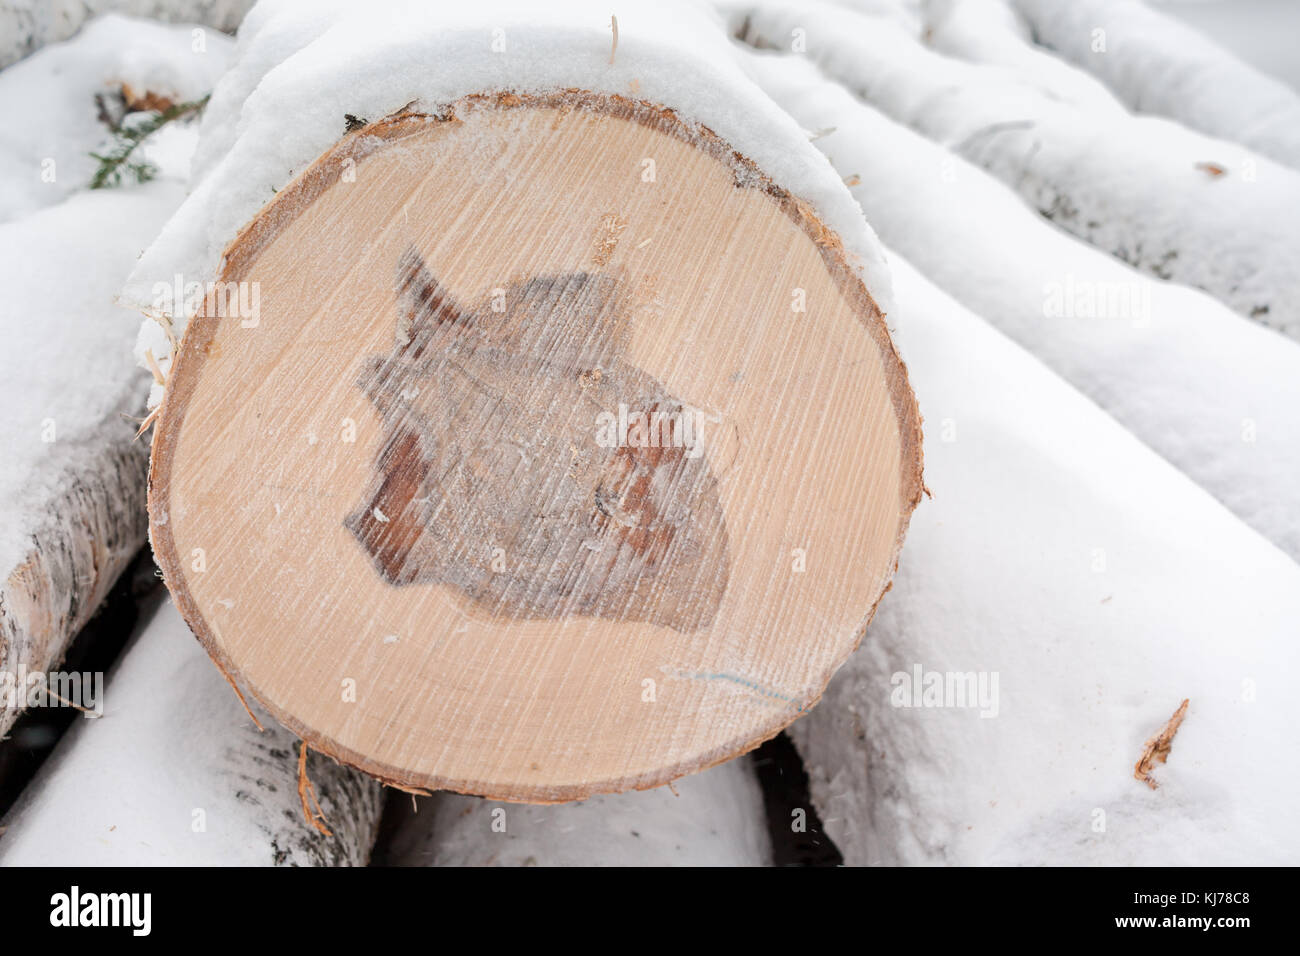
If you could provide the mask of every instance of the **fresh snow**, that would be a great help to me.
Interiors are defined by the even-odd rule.
[[[948,56],[1011,69],[1021,80],[1033,84],[1047,94],[1101,115],[1122,115],[1126,110],[1110,91],[1096,78],[1031,43],[1028,28],[1006,0],[937,0],[927,5],[922,28],[925,41],[930,47]]]
[[[58,202],[86,187],[99,163],[89,155],[108,145],[111,134],[99,117],[96,95],[111,96],[120,93],[125,83],[137,96],[147,92],[179,102],[194,101],[209,92],[227,68],[233,41],[215,30],[205,30],[197,42],[190,26],[170,26],[112,15],[90,22],[73,40],[48,46],[22,62],[0,72],[0,114],[6,118],[0,130],[0,224]],[[185,179],[186,168],[176,168],[171,158],[176,140],[183,141],[185,154],[194,146],[186,130],[167,128],[137,153],[158,165],[172,164],[169,171]]]
[[[983,167],[1016,189],[1034,208],[1062,228],[1150,274],[1202,288],[1244,315],[1300,338],[1300,271],[1294,266],[1300,246],[1300,173],[1233,143],[1208,137],[1163,118],[1104,113],[1078,105],[1017,70],[946,57],[923,45],[892,19],[865,16],[823,3],[794,4],[777,0],[743,1],[729,8],[732,25],[754,44],[790,51],[795,30],[806,53],[851,91],[891,116]]]
[[[1137,0],[1011,0],[1028,20],[1035,40],[1103,79],[1133,110],[1170,117],[1208,134],[1241,143],[1288,166],[1300,168],[1300,93],[1244,63],[1206,35]]]
[[[215,279],[225,246],[274,194],[344,135],[346,113],[375,121],[411,103],[431,112],[465,95],[485,91],[557,91],[575,87],[635,97],[670,106],[687,122],[707,126],[755,163],[771,179],[807,201],[857,254],[866,286],[884,310],[889,311],[888,274],[873,233],[847,198],[845,187],[817,156],[798,126],[756,89],[736,65],[720,20],[709,6],[693,2],[639,2],[618,4],[618,49],[611,65],[610,6],[597,0],[578,0],[540,15],[536,5],[495,0],[469,5],[426,4],[404,0],[379,0],[361,5],[310,5],[278,0],[254,11],[241,34],[235,64],[218,86],[202,129],[196,164],[202,174],[192,194],[134,270],[122,297],[145,313],[158,313],[152,287],[180,273],[189,282]],[[147,320],[137,346],[137,358],[150,348],[165,372],[170,364],[169,341],[158,323]],[[186,316],[169,315],[179,333]]]
[[[1294,98],[1204,40],[1178,35],[1147,11],[1120,0],[839,0],[838,5],[724,0],[721,19],[705,0],[606,6],[583,0],[557,11],[505,0],[462,6],[406,0],[263,0],[248,15],[235,46],[208,29],[204,58],[190,51],[194,30],[108,18],[0,73],[0,103],[13,120],[0,135],[0,251],[8,265],[4,368],[1,570],[0,660],[50,667],[99,591],[58,592],[67,609],[56,635],[14,625],[14,584],[36,551],[72,554],[70,569],[112,577],[141,541],[143,450],[121,413],[137,412],[148,381],[127,355],[137,317],[109,303],[128,271],[127,304],[160,315],[154,284],[213,279],[226,245],[272,196],[343,135],[345,114],[376,120],[411,102],[427,110],[480,90],[547,91],[577,86],[660,102],[721,135],[838,230],[889,318],[926,420],[927,499],[915,513],[896,579],[864,640],[814,710],[792,726],[826,830],[850,864],[1295,864],[1300,858],[1294,755],[1300,734],[1285,708],[1300,606],[1300,345],[1228,310],[1298,333],[1300,173],[1293,171]],[[261,734],[169,602],[148,619],[108,681],[106,717],[77,722],[6,820],[0,864],[364,864],[375,837],[382,795],[377,783],[317,756],[308,766],[336,839],[322,839],[300,818],[294,735],[268,721]],[[662,789],[537,808],[440,793],[394,821],[390,857],[413,865],[769,864],[772,857],[750,758],[740,758]],[[216,87],[201,124],[169,129],[147,148],[163,181],[83,194],[103,134],[93,98],[124,83],[190,100]],[[100,2],[15,3],[0,6],[0,63],[67,34]],[[1152,789],[1132,776],[1142,747],[1186,697],[1189,711]],[[978,699],[936,707],[902,697],[935,676],[971,683]],[[1110,53],[1100,57],[1077,45],[1091,13],[1105,12]],[[169,369],[169,340],[149,319],[136,341]],[[728,41],[724,21],[756,42],[808,55],[758,55]],[[193,7],[189,0],[124,0],[129,9]],[[204,14],[211,23],[233,16],[244,0],[227,0]],[[890,247],[898,307],[884,251],[854,201]],[[619,48],[611,66],[609,14],[619,16]],[[69,497],[95,511],[89,536]],[[54,182],[39,179],[45,158],[55,158]]]
[[[954,154],[894,122],[828,80],[803,58],[750,53],[742,59],[757,81],[807,129],[825,131],[814,142],[853,185],[852,192],[885,242],[906,256],[940,286],[1031,351],[1267,537],[1300,561],[1300,344],[1238,316],[1201,292],[1149,278],[1054,229],[1022,204],[1011,190]]]
[[[189,66],[189,30],[111,16],[90,25],[75,40],[47,49],[0,74],[0,103],[15,122],[0,137],[15,137],[24,130],[32,140],[0,139],[0,191],[18,183],[19,202],[0,192],[0,280],[7,292],[0,313],[0,394],[7,412],[0,421],[0,499],[7,503],[0,517],[0,660],[9,668],[45,669],[53,665],[145,539],[144,499],[147,446],[134,440],[138,416],[144,415],[149,376],[137,369],[129,353],[140,318],[113,303],[125,276],[180,202],[197,131],[191,124],[165,128],[144,155],[159,168],[156,182],[94,191],[84,189],[94,160],[81,161],[106,132],[96,119],[95,94],[126,82],[183,96],[198,95],[196,83],[214,79]],[[57,181],[41,184],[39,155],[56,157]],[[220,38],[209,44],[209,65],[224,63]],[[14,709],[0,707],[0,733],[14,717]],[[187,53],[176,50],[183,36]]]
[[[254,0],[3,0],[0,4],[0,68],[4,68],[52,43],[68,39],[89,20],[102,15],[105,20],[114,13],[152,20],[200,23],[232,33]]]
[[[122,416],[143,414],[146,375],[136,368],[128,352],[139,317],[113,303],[122,278],[183,197],[183,186],[172,180],[161,180],[138,187],[80,193],[64,203],[0,227],[0,282],[6,290],[0,321],[5,415],[0,417],[0,447],[6,449],[0,467],[0,568],[7,570],[23,557],[33,522],[56,517],[56,501],[66,478],[97,445],[132,439],[137,425]]]
[[[191,865],[220,866],[365,865],[373,845],[383,800],[379,783],[316,755],[308,760],[308,775],[334,837],[326,837],[305,824],[298,793],[298,751],[295,737],[261,712],[262,732],[257,729],[233,691],[168,599],[149,613],[149,617],[105,685],[103,717],[77,720],[4,821],[5,833],[0,842],[0,866]]]
[[[1290,676],[1300,665],[1294,622],[1300,619],[1300,568],[1018,347],[927,281],[904,260],[891,254],[898,301],[897,336],[926,420],[926,480],[934,495],[915,512],[898,573],[861,647],[836,675],[819,705],[790,729],[810,774],[813,797],[828,833],[850,864],[1076,864],[1157,865],[1294,864],[1300,857],[1300,823],[1293,812],[1300,731],[1290,715]],[[969,674],[983,681],[991,707],[950,696],[938,708],[909,693],[917,667],[925,674]],[[1191,703],[1166,764],[1155,765],[1156,791],[1132,777],[1144,743],[1185,699]]]
[[[389,843],[390,862],[398,866],[771,866],[771,849],[764,806],[750,757],[746,756],[679,780],[671,787],[612,795],[599,795],[582,802],[547,806],[512,805],[444,792],[420,802],[418,812],[404,812]]]

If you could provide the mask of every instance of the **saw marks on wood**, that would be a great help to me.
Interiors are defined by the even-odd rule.
[[[703,440],[704,416],[666,393],[662,385],[624,359],[633,301],[616,278],[583,272],[533,278],[491,291],[474,307],[463,306],[438,283],[415,248],[406,249],[397,263],[397,339],[390,353],[369,358],[359,384],[381,417],[383,438],[363,505],[345,521],[387,582],[396,585],[448,583],[493,618],[564,618],[581,614],[616,621],[646,621],[683,632],[710,625],[726,588],[729,562],[725,521]]]
[[[151,497],[152,540],[178,604],[202,641],[233,677],[315,748],[400,785],[464,790],[504,799],[551,801],[662,783],[754,747],[807,709],[857,642],[893,571],[907,519],[920,491],[918,414],[880,315],[824,226],[707,132],[690,131],[669,112],[611,97],[472,97],[437,117],[406,113],[351,134],[279,195],[228,250],[224,281],[259,283],[260,318],[198,317],[187,330],[155,436]]]

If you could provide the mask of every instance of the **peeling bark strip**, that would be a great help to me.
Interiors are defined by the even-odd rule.
[[[388,584],[447,583],[480,607],[503,618],[561,618],[577,615],[652,623],[686,633],[711,625],[727,585],[729,564],[726,523],[704,446],[669,445],[671,426],[696,413],[668,394],[662,384],[623,359],[629,334],[629,297],[616,279],[581,272],[517,282],[470,308],[461,307],[430,273],[417,251],[407,248],[398,264],[399,330],[393,352],[370,358],[359,384],[383,418],[384,436],[365,503],[345,520]],[[591,442],[597,416],[622,407],[642,412],[660,425],[654,444],[601,446]],[[483,539],[514,557],[503,571],[472,558]]]
[[[189,324],[172,367],[154,439],[150,486],[151,537],[178,608],[221,667],[309,747],[402,788],[449,789],[506,800],[550,803],[663,784],[756,747],[806,710],[860,638],[893,573],[909,517],[920,495],[919,415],[879,309],[846,259],[840,240],[814,212],[715,135],[654,104],[573,89],[559,94],[479,94],[386,117],[352,132],[285,186],[227,249],[221,282],[258,284],[262,305],[258,327],[201,315]],[[694,410],[703,418],[698,442],[665,440]]]
[[[1185,717],[1189,701],[1185,699],[1161,729],[1146,742],[1142,754],[1135,766],[1134,777],[1144,782],[1153,790],[1159,788],[1152,773],[1155,763],[1165,763],[1171,750],[1173,739]]]

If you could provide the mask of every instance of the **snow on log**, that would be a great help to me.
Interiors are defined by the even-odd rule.
[[[1054,229],[1026,208],[1008,186],[857,100],[801,58],[750,53],[743,60],[766,91],[808,130],[825,131],[814,141],[845,179],[884,240],[920,267],[931,280],[1031,351],[1278,546],[1300,561],[1300,346],[1235,314],[1199,291],[1148,278]],[[996,224],[995,241],[990,241],[990,224]]]
[[[144,331],[169,379],[152,444],[151,542],[181,612],[222,667],[313,748],[397,784],[541,803],[662,784],[753,748],[802,713],[857,643],[889,580],[921,485],[916,407],[874,297],[889,287],[880,251],[845,187],[803,135],[739,70],[720,22],[702,5],[629,4],[619,10],[616,45],[607,7],[593,1],[538,15],[511,5],[411,12],[399,32],[372,5],[343,7],[327,26],[297,3],[254,15],[226,87],[252,89],[235,126],[222,115],[237,99],[219,88],[199,152],[214,149],[190,198],[136,269],[126,295],[175,273],[215,280],[219,293],[187,327],[175,364],[157,325]]]
[[[137,424],[124,416],[144,414],[147,379],[124,352],[132,341],[139,318],[113,304],[113,296],[137,257],[181,199],[184,190],[176,181],[159,181],[134,189],[84,193],[17,222],[0,225],[0,275],[9,305],[0,319],[5,414],[0,420],[0,444],[6,455],[0,470],[0,499],[6,503],[0,518],[0,673],[45,672],[60,661],[67,644],[86,622],[145,540],[146,447],[134,440]],[[21,696],[0,695],[0,734],[21,710]]]
[[[861,647],[833,680],[821,703],[790,729],[809,770],[812,794],[828,833],[850,864],[1262,865],[1300,863],[1300,824],[1295,816],[1297,731],[1289,685],[1300,662],[1293,631],[1300,616],[1300,569],[1084,398],[898,258],[892,257],[899,307],[896,330],[927,417],[927,482],[934,494],[916,513],[894,587]],[[1169,749],[1151,773],[1156,789],[1135,778],[1135,766],[1154,746]],[[1168,722],[1184,699],[1191,701],[1171,743]]]
[[[1015,6],[1028,19],[1033,39],[1101,78],[1121,99],[1136,111],[1166,116],[1211,135],[1237,142],[1290,167],[1300,167],[1300,96],[1283,82],[1261,73],[1195,29],[1137,0],[1013,0]]]
[[[241,866],[365,865],[376,835],[382,802],[381,786],[362,775],[313,754],[307,763],[307,775],[331,833],[329,837],[308,826],[301,810],[298,741],[262,716],[265,731],[259,731],[230,687],[203,652],[169,600],[154,609],[115,670],[108,677],[103,718],[78,720],[6,817],[0,844],[0,866],[172,865]]]
[[[0,107],[12,121],[0,135],[0,242],[0,274],[9,307],[0,318],[5,415],[0,424],[0,446],[7,450],[0,476],[0,495],[8,503],[0,522],[0,673],[42,672],[59,663],[68,641],[85,623],[144,540],[146,451],[129,416],[144,414],[147,377],[121,355],[134,339],[138,317],[112,304],[125,276],[181,199],[195,132],[179,123],[164,128],[138,158],[153,163],[158,180],[143,186],[70,194],[86,186],[94,163],[82,161],[110,132],[96,119],[96,95],[190,96],[224,64],[228,39],[210,41],[205,60],[177,50],[180,35],[172,28],[110,16],[91,25],[74,41],[54,47],[0,74]],[[23,701],[7,694],[0,702],[0,734],[9,726]]]
[[[405,812],[391,841],[388,863],[411,866],[758,866],[773,864],[761,793],[748,756],[680,780],[675,787],[593,797],[580,803],[553,805],[503,805],[475,797],[442,793],[420,802],[418,812]]]
[[[745,3],[729,9],[734,27],[753,45],[790,50],[795,32],[798,46],[855,94],[984,168],[1018,190],[1035,209],[1060,227],[1150,274],[1202,288],[1244,315],[1300,338],[1300,272],[1294,266],[1300,243],[1300,173],[1237,145],[1208,137],[1161,118],[1108,115],[1076,105],[1007,69],[952,59],[930,50],[891,20],[864,16],[827,4]]]
[[[0,70],[34,53],[46,45],[71,38],[85,22],[99,15],[123,14],[146,19],[201,24],[232,34],[253,0],[0,0]]]
[[[1029,40],[1027,27],[1005,0],[937,0],[926,5],[922,37],[929,46],[946,55],[985,64],[1003,66],[1015,71],[1018,80],[1040,87],[1044,92],[1101,115],[1121,115],[1126,111],[1113,94],[1096,78],[1049,52],[1038,48]]]
[[[119,123],[128,107],[158,108],[195,101],[207,94],[227,67],[233,40],[211,30],[196,38],[191,27],[169,26],[110,14],[87,25],[74,39],[47,47],[26,60],[0,72],[0,114],[7,120],[0,128],[0,222],[16,219],[37,209],[55,204],[88,185],[99,162],[90,153],[99,152],[112,133],[109,125]],[[192,137],[177,125],[163,129],[142,148],[139,158],[169,168],[184,179],[187,161],[178,163],[172,154],[193,148]]]

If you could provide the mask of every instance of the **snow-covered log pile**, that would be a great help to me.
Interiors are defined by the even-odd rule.
[[[1019,342],[1292,557],[1300,557],[1300,345],[1238,315],[1197,290],[1151,278],[1059,232],[1028,209],[1010,189],[960,157],[892,120],[828,79],[803,58],[752,53],[744,59],[752,76],[808,130],[821,132],[815,142],[842,175],[880,236],[947,292]],[[996,223],[996,242],[988,241],[990,223]]]
[[[913,32],[922,37],[928,46],[950,57],[1007,68],[1014,71],[1018,80],[1032,85],[1049,96],[1060,99],[1104,117],[1124,114],[1123,106],[1099,80],[1029,42],[1023,23],[1005,0],[932,0],[924,5],[924,12]]]
[[[182,69],[179,58],[191,56],[187,33],[146,22],[108,18],[78,36],[0,74],[0,111],[10,118],[0,138],[0,221],[0,269],[6,296],[0,315],[0,381],[6,413],[0,418],[0,446],[6,450],[0,482],[0,671],[42,673],[58,663],[71,636],[85,623],[144,540],[146,448],[133,438],[144,411],[148,377],[121,355],[134,339],[138,319],[113,302],[130,268],[180,202],[195,132],[177,125],[137,158],[154,166],[158,181],[119,190],[84,191],[95,162],[88,155],[111,134],[97,119],[96,95],[110,96],[132,82],[139,95],[174,96],[192,92],[182,84],[219,74],[230,41],[216,36],[194,69]],[[20,694],[0,696],[0,733],[7,729],[22,703]]]
[[[808,131],[853,189],[884,241],[913,258],[955,301],[897,257],[892,261],[899,305],[893,323],[927,417],[927,484],[936,496],[916,516],[897,580],[863,647],[835,679],[819,707],[792,728],[828,830],[849,863],[1293,863],[1300,854],[1300,832],[1273,822],[1296,792],[1294,775],[1269,755],[1295,751],[1300,736],[1286,726],[1283,688],[1262,689],[1289,669],[1300,567],[1234,520],[1108,418],[979,321],[998,324],[1292,555],[1298,548],[1294,486],[1300,420],[1295,385],[1300,350],[1189,289],[1145,278],[1057,233],[944,144],[981,162],[946,122],[920,123],[927,87],[883,37],[905,42],[893,22],[803,11],[774,21],[758,11],[740,29],[749,39],[797,36],[835,78],[872,76],[841,86],[806,63],[750,56],[751,73]],[[989,19],[933,4],[930,37],[950,53],[1021,74],[1017,79],[1099,123],[1118,114],[1094,88],[1057,68],[1033,69],[1042,52],[1018,46]],[[1185,699],[1200,722],[1183,721],[1168,766],[1133,768]],[[1059,182],[1088,188],[1087,158],[1075,143]],[[977,74],[912,44],[934,77]],[[1273,442],[1256,455],[1257,422],[1246,408],[1265,410]],[[1047,150],[1069,132],[1039,125],[1035,149]],[[904,130],[875,106],[940,141]],[[990,109],[1008,103],[985,90]]]
[[[169,600],[152,610],[117,668],[107,676],[102,718],[79,719],[3,823],[5,831],[0,843],[0,866],[101,865],[365,865],[374,842],[382,803],[381,787],[374,781],[313,754],[307,761],[306,778],[329,835],[306,824],[301,806],[298,740],[261,713],[261,731],[194,639]]]
[[[594,797],[580,803],[557,805],[506,805],[460,794],[442,793],[419,801],[418,807],[404,813],[389,844],[388,863],[406,866],[757,866],[771,865],[771,849],[762,799],[749,757],[743,757],[680,780],[673,787]]]
[[[1029,37],[1100,78],[1134,111],[1167,116],[1211,135],[1240,143],[1293,168],[1300,168],[1300,94],[1277,79],[1261,74],[1194,29],[1137,0],[1009,0],[1027,21]]]
[[[932,50],[895,21],[822,3],[742,2],[728,5],[734,28],[751,44],[800,53],[816,61],[836,80],[895,119],[952,149],[1014,187],[1032,206],[1063,229],[1150,274],[1202,288],[1242,314],[1300,338],[1300,272],[1293,266],[1300,243],[1300,173],[1228,140],[1211,138],[1166,119],[1091,109],[1056,90],[1051,77],[1034,76],[1023,61],[1013,67],[954,59]]]
[[[1298,751],[1300,732],[1289,718],[1288,677],[1300,664],[1293,628],[1300,617],[1300,566],[1262,539],[1039,363],[894,256],[899,343],[915,378],[926,422],[927,483],[935,495],[915,515],[899,574],[862,647],[835,678],[819,706],[791,729],[812,778],[813,798],[846,863],[1211,865],[1293,863],[1300,859],[1300,825],[1288,811],[1297,793],[1295,769],[1281,755]],[[1144,744],[1186,699],[1192,701],[1167,763],[1154,772],[1157,790],[1133,778]]]
[[[1300,663],[1300,342],[1300,228],[1292,93],[1137,5],[1117,0],[873,0],[572,3],[557,5],[263,0],[247,15],[229,71],[190,73],[173,95],[209,98],[185,202],[173,181],[104,194],[13,192],[0,234],[27,314],[43,287],[85,270],[75,311],[100,314],[139,250],[121,298],[146,314],[135,357],[154,374],[150,537],[176,602],[156,609],[108,681],[105,718],[79,721],[0,827],[0,863],[218,863],[464,865],[771,865],[784,811],[816,813],[847,864],[1293,864],[1300,862],[1299,777],[1286,681]],[[64,352],[14,319],[4,335],[35,357],[13,398],[25,421],[75,381],[118,382],[124,399],[68,393],[88,437],[143,385],[118,366],[79,359],[54,383]],[[660,412],[701,411],[703,446],[643,449],[619,428],[610,453],[585,425],[606,404],[634,416],[639,403]],[[125,63],[159,78],[187,73],[164,28],[147,63],[110,20],[83,31],[94,82],[122,95]],[[127,483],[117,524],[28,546],[29,563],[74,550],[92,576],[138,540],[139,486]],[[809,807],[741,755],[786,725],[810,779]],[[97,461],[101,440],[15,470],[15,496]],[[195,305],[155,294],[173,278],[225,291]],[[1,74],[28,82],[58,74],[52,48]],[[919,419],[908,376],[926,420],[927,500],[921,504]],[[37,664],[60,653],[29,639],[9,644]],[[61,135],[78,145],[96,133],[82,116]],[[380,783],[442,792],[386,800]],[[187,155],[183,136],[150,156]],[[30,162],[16,132],[10,169]]]

